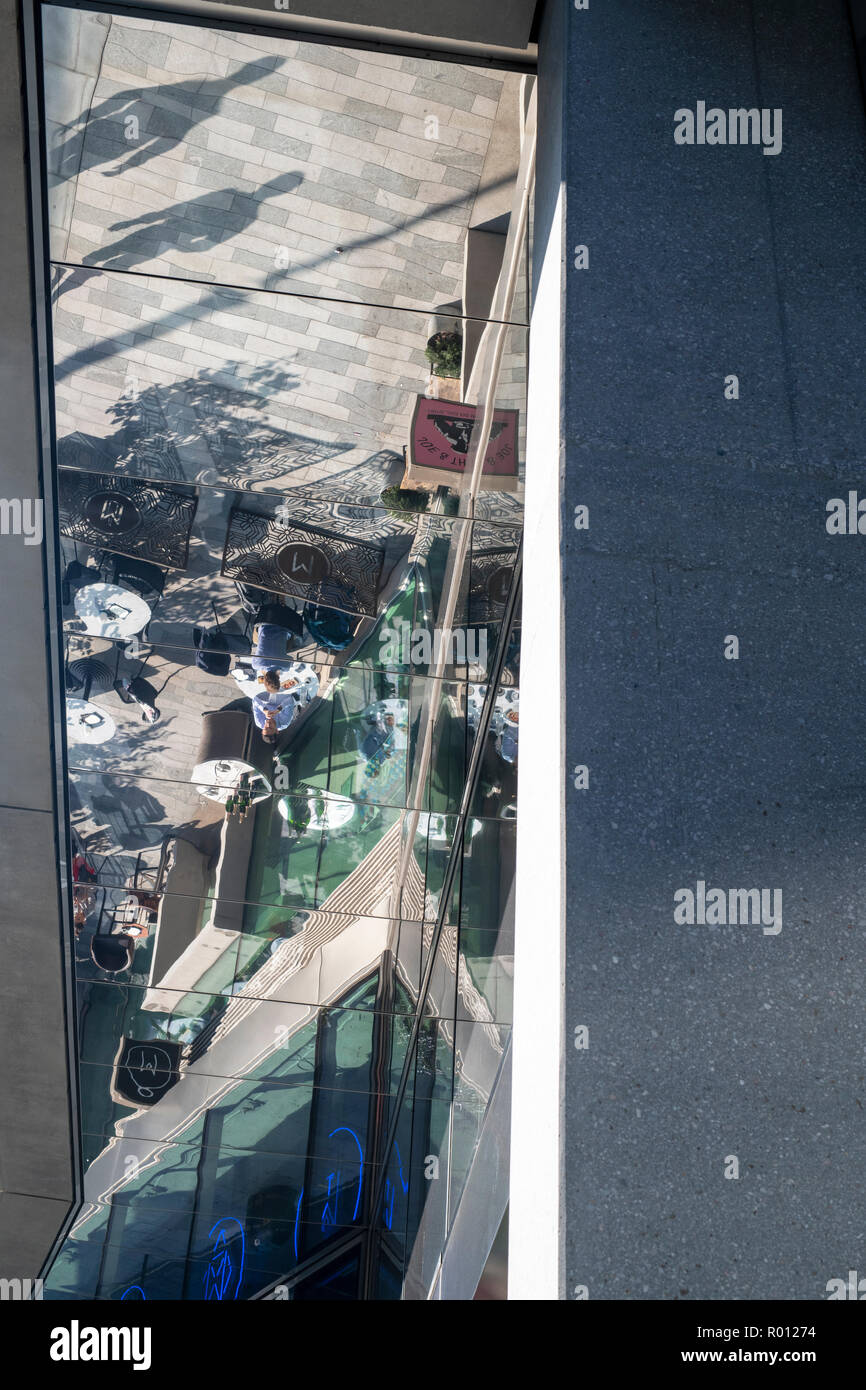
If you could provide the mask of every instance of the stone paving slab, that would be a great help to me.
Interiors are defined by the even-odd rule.
[[[494,70],[247,34],[210,33],[185,26],[113,16],[89,109],[70,125],[54,130],[53,167],[78,168],[67,241],[55,253],[119,269],[148,270],[269,287],[283,280],[286,288],[426,310],[459,298],[463,246],[505,76]],[[399,263],[425,245],[446,242],[453,252],[428,282]],[[385,247],[393,276],[362,274],[376,245]]]

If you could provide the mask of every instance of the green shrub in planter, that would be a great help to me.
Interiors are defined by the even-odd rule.
[[[462,359],[462,338],[460,334],[451,331],[435,333],[429,340],[425,350],[425,355],[432,366],[435,374],[442,377],[459,377]]]
[[[388,509],[403,512],[426,512],[429,506],[429,494],[423,489],[402,488],[398,485],[393,485],[381,491],[380,500]]]
[[[459,494],[450,490],[443,500],[443,513],[448,516],[454,516],[458,515],[460,502]]]

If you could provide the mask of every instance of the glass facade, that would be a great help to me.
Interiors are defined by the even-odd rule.
[[[527,349],[526,281],[534,140],[534,90],[530,75],[367,49],[43,6],[57,479],[75,1009],[84,1200],[44,1277],[46,1299],[431,1298],[473,1163],[483,1161],[494,1235],[507,1202],[507,1157],[481,1140],[509,1056],[520,658],[519,587]],[[52,68],[64,66],[81,81],[52,83]]]

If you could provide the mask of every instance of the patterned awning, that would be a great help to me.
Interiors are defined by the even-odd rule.
[[[80,543],[150,562],[163,568],[185,569],[188,562],[189,539],[198,501],[193,489],[170,487],[111,474],[91,473],[62,467],[58,470],[60,527],[61,533]]]
[[[385,554],[381,548],[316,528],[286,523],[239,508],[232,510],[221,570],[225,576],[270,591],[353,614],[372,617],[377,616],[378,592]]]

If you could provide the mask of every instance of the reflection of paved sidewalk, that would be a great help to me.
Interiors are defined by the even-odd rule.
[[[167,249],[161,265],[223,281],[308,289],[345,298],[428,308],[460,297],[462,245],[489,146],[504,75],[489,70],[258,36],[208,32],[157,20],[113,17],[83,135],[82,115],[58,109],[52,116],[59,124],[52,163],[64,173],[80,163],[75,202],[70,214],[69,259],[97,259],[111,225],[140,213],[166,212],[195,198],[205,204],[212,229],[226,233],[205,250]],[[260,190],[275,173],[297,172],[302,181],[297,193],[263,207]],[[274,256],[283,246],[288,264],[278,269]]]
[[[309,486],[380,456],[381,487],[392,478],[414,395],[425,390],[429,366],[424,355],[427,313],[462,294],[464,241],[492,142],[504,74],[406,57],[245,35],[215,34],[158,20],[113,17],[86,120],[80,111],[59,115],[52,198],[68,201],[69,243],[58,233],[54,254],[90,265],[191,277],[201,285],[72,271],[58,285],[55,325],[58,436],[81,433],[116,448],[118,401],[139,400],[140,412],[128,408],[131,468],[180,471],[192,482]],[[213,287],[213,281],[310,294],[313,299],[248,297]],[[200,398],[216,374],[238,389],[212,413]],[[56,160],[73,138],[80,142],[80,169],[70,201],[70,149],[60,169]],[[255,376],[279,366],[285,379],[256,393]],[[368,305],[414,307],[406,316]]]

